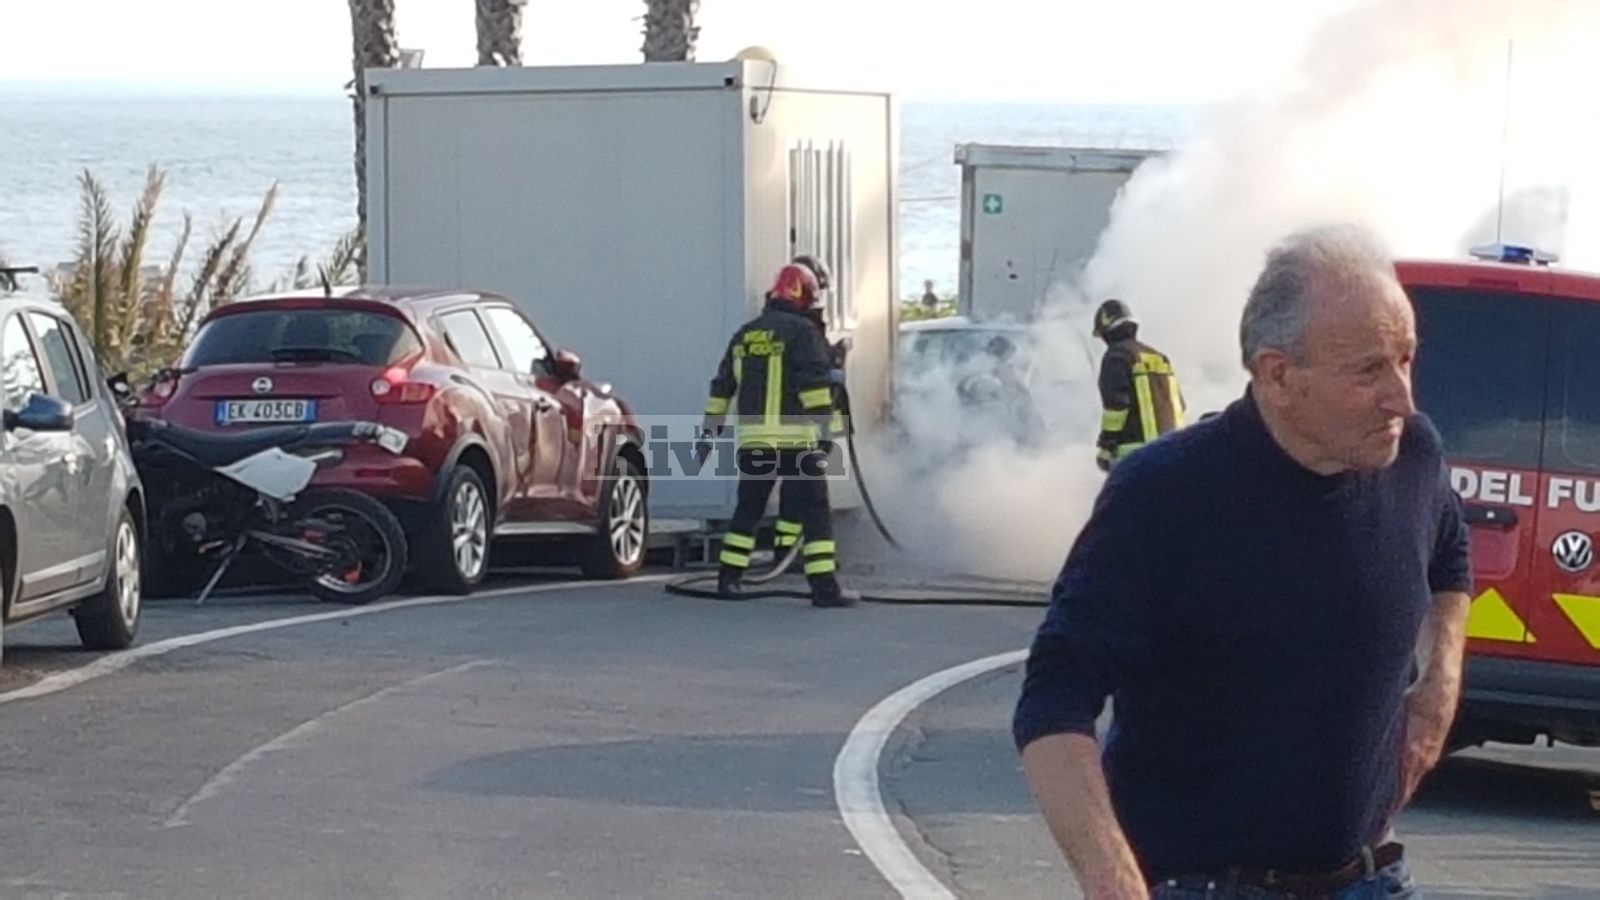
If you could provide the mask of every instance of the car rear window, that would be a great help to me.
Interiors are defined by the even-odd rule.
[[[394,316],[357,309],[288,309],[270,308],[224,316],[211,320],[200,330],[183,362],[187,366],[199,366],[280,362],[340,362],[382,366],[397,362],[420,349],[420,342],[408,324]]]
[[[1416,311],[1419,347],[1414,370],[1414,390],[1418,407],[1432,419],[1442,434],[1447,455],[1457,462],[1537,468],[1540,463],[1546,375],[1544,352],[1550,327],[1550,302],[1541,297],[1482,290],[1408,287]]]

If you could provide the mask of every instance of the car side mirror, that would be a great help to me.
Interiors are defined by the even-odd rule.
[[[566,349],[560,349],[553,355],[552,372],[558,377],[565,380],[570,380],[578,377],[581,366],[581,358],[575,353]]]
[[[4,411],[4,429],[8,431],[23,429],[38,432],[54,432],[69,431],[73,425],[72,406],[64,401],[45,394],[33,393],[21,411]]]

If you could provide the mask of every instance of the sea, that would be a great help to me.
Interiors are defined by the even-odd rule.
[[[155,216],[147,263],[166,260],[181,233],[185,214],[192,216],[191,259],[198,243],[215,236],[232,220],[243,217],[248,227],[269,188],[277,186],[276,204],[252,247],[255,287],[262,288],[289,272],[299,259],[321,260],[355,224],[352,113],[344,97],[96,94],[86,90],[0,89],[0,256],[14,264],[52,268],[74,256],[82,207],[80,180],[89,172],[105,186],[116,218],[125,227],[151,165],[166,172],[165,188]],[[959,170],[953,158],[957,143],[1176,147],[1195,132],[1202,110],[1184,107],[904,101],[900,104],[900,292],[919,295],[926,279],[943,295],[954,294],[957,276]]]

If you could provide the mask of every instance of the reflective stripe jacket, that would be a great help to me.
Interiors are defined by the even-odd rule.
[[[705,411],[708,417],[733,416],[738,446],[811,447],[826,434],[834,405],[828,348],[821,334],[812,322],[800,314],[770,304],[761,314],[734,333],[713,378]]]
[[[1126,338],[1110,343],[1102,361],[1099,382],[1103,411],[1102,423],[1097,445],[1102,459],[1118,459],[1159,436],[1184,425],[1185,405],[1177,379],[1168,357],[1132,338]]]

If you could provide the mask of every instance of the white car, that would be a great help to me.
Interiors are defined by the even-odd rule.
[[[1037,447],[1048,429],[1042,407],[1050,404],[1049,379],[1040,380],[1042,348],[1029,326],[1008,322],[975,322],[962,316],[907,322],[900,327],[893,416],[903,437],[937,456],[960,457],[969,448],[998,440]]]

